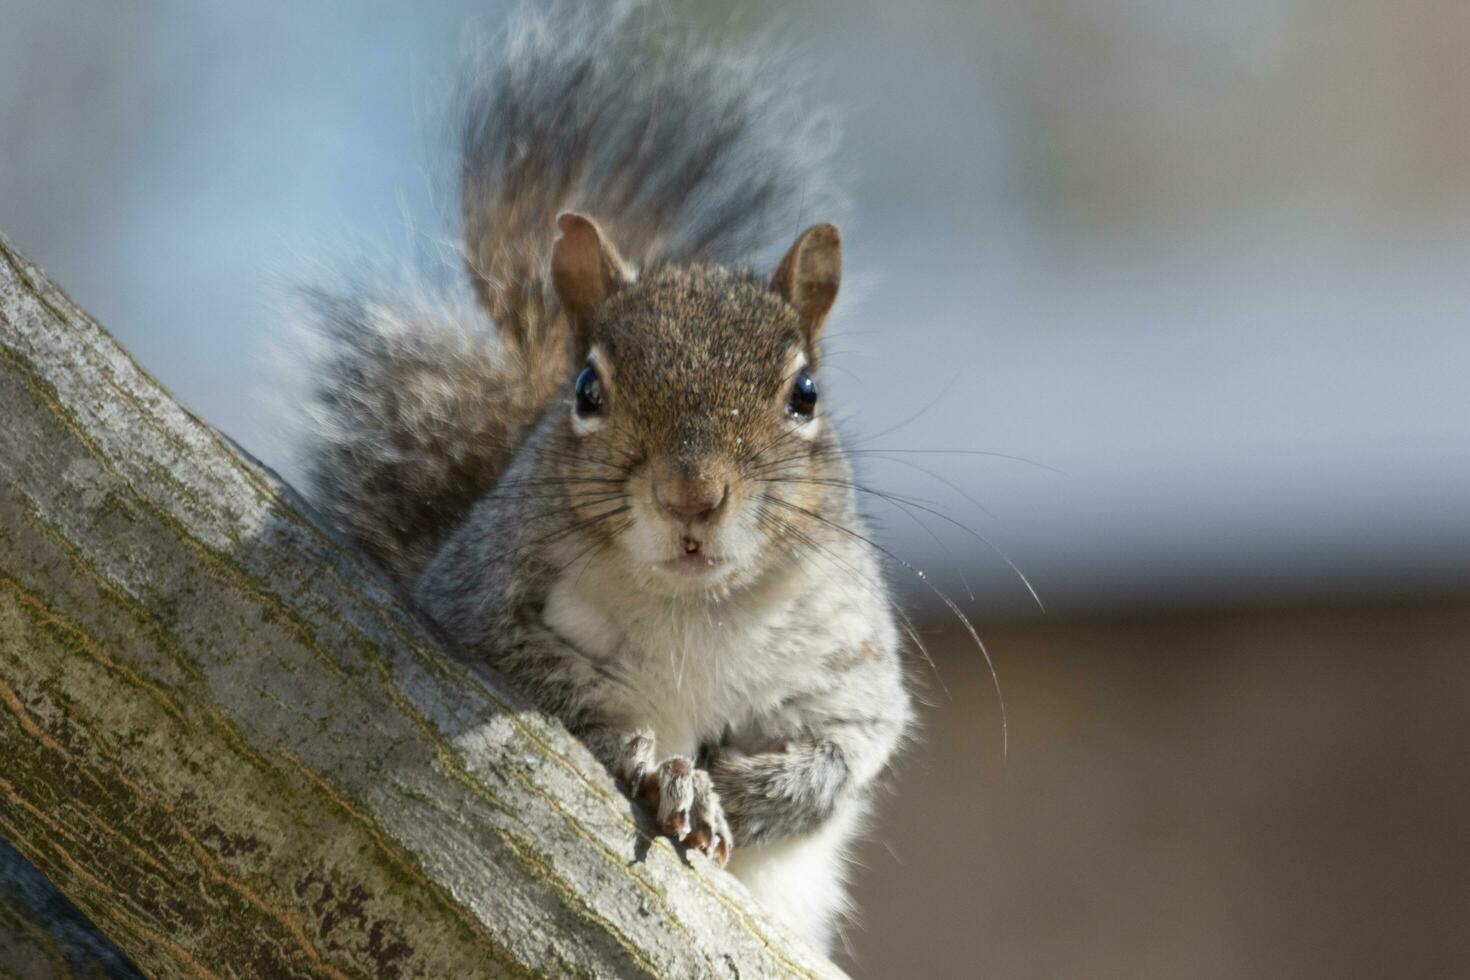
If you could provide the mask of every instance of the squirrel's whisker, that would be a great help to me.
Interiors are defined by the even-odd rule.
[[[864,535],[831,521],[805,508],[770,494],[766,498],[779,505],[796,511],[833,529],[862,541],[910,572],[932,593],[943,602],[953,615],[959,620],[981,652],[990,674],[999,709],[1002,734],[1002,756],[1008,756],[1008,715],[996,668],[989,651],[971,622],[958,605],[950,596],[931,582],[925,574],[908,562]]]

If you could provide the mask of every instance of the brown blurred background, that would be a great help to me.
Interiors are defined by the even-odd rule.
[[[1452,977],[1470,972],[1470,601],[1459,599],[1297,604],[1096,615],[989,623],[984,632],[997,661],[1009,716],[1010,753],[1001,759],[997,701],[984,663],[955,629],[932,638],[931,700],[919,746],[902,762],[857,872],[860,924],[849,931],[847,967],[859,977]]]
[[[1470,744],[1470,20],[1465,0],[1116,0],[798,0],[669,0],[668,14],[705,38],[790,42],[844,122],[837,175],[852,191],[844,228],[849,261],[824,391],[864,450],[862,479],[905,500],[871,502],[883,541],[967,610],[994,655],[1009,712],[1010,753],[1002,760],[997,700],[982,659],[941,603],[903,567],[893,569],[936,663],[914,662],[930,703],[862,855],[847,967],[858,977],[1374,977],[1470,975],[1467,756]],[[266,461],[292,471],[272,418],[281,393],[270,364],[291,290],[345,264],[390,268],[440,249],[452,227],[446,109],[467,37],[497,31],[507,7],[483,0],[224,5],[132,0],[0,0],[0,226],[187,402]],[[1010,562],[1025,572],[1049,610],[1043,616]]]

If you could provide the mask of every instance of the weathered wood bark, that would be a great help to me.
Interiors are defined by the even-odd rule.
[[[734,880],[696,855],[688,860],[639,829],[634,812],[586,751],[555,723],[524,709],[492,676],[448,657],[383,577],[318,525],[289,488],[181,407],[60,290],[0,240],[0,831],[147,973],[195,976],[831,976],[836,970],[763,919]]]

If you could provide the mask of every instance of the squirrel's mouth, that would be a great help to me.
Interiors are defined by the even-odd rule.
[[[663,567],[682,575],[697,577],[714,573],[723,565],[723,559],[710,553],[699,539],[686,534],[680,541],[680,554],[676,557],[662,562]]]
[[[711,574],[719,569],[723,564],[723,560],[696,553],[685,555],[663,562],[664,567],[685,575],[696,576]]]

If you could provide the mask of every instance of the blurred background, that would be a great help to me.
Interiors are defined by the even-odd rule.
[[[795,42],[845,125],[838,175],[851,192],[847,268],[825,382],[864,449],[863,480],[911,502],[872,501],[883,542],[926,577],[895,567],[934,664],[914,664],[926,702],[921,739],[903,758],[857,868],[858,913],[841,962],[857,977],[1440,977],[1470,972],[1470,42],[1470,6],[1460,0],[1115,0],[910,0],[670,1],[674,18],[714,40],[763,33]],[[0,231],[41,265],[184,401],[266,461],[291,472],[276,426],[273,358],[293,289],[363,257],[402,261],[452,234],[447,108],[467,40],[495,32],[507,8],[488,2],[249,4],[0,0]],[[974,621],[995,662],[1010,724],[1006,758],[993,679],[974,644],[925,581],[952,597]]]

